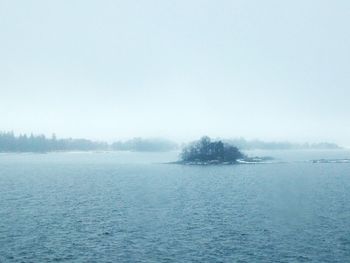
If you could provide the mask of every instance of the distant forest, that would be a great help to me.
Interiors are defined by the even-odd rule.
[[[147,152],[162,152],[178,150],[181,148],[177,143],[169,140],[157,138],[152,139],[136,138],[124,141],[118,141],[110,144],[105,142],[100,142],[83,139],[74,139],[70,138],[66,139],[59,139],[53,134],[50,138],[43,135],[21,135],[17,136],[12,132],[0,132],[0,152],[41,152],[64,151],[124,151]],[[304,144],[295,144],[287,142],[265,142],[257,140],[249,141],[242,139],[222,140],[223,143],[230,144],[235,146],[242,150],[262,149],[265,150],[281,150],[304,149],[341,149],[338,145],[332,143]]]
[[[45,137],[44,135],[40,135],[36,136],[32,134],[30,136],[24,135],[15,136],[13,132],[2,132],[0,135],[0,152],[40,152],[63,151],[82,151],[99,150],[103,150],[108,148],[108,144],[101,142],[95,142],[85,139],[57,139],[55,135],[50,138]]]
[[[103,142],[98,142],[85,139],[74,139],[70,138],[66,139],[57,139],[55,134],[53,134],[50,139],[43,135],[21,135],[17,136],[12,132],[0,132],[0,152],[41,152],[64,151],[106,151],[110,150],[121,151],[132,151],[155,152],[161,152],[175,150],[179,147],[174,142],[163,139],[149,139],[135,138],[124,142],[120,141],[110,144]]]
[[[305,143],[301,144],[286,142],[267,142],[259,140],[247,140],[243,138],[238,138],[240,139],[236,139],[224,140],[224,142],[232,144],[242,150],[253,150],[257,149],[266,150],[301,150],[314,149],[314,150],[318,149],[322,150],[323,149],[341,149],[341,147],[336,144],[332,143],[325,142],[321,143]]]
[[[169,140],[157,138],[153,139],[134,138],[134,139],[123,141],[114,142],[111,146],[112,150],[127,151],[148,152],[164,152],[179,149],[178,144]]]

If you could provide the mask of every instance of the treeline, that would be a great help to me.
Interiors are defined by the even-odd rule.
[[[105,142],[98,142],[85,139],[74,139],[70,138],[66,139],[57,139],[54,133],[50,138],[43,135],[28,135],[24,134],[17,136],[12,132],[0,132],[0,152],[40,152],[63,151],[94,151],[103,150],[124,151],[147,152],[163,152],[176,150],[180,149],[179,145],[169,140],[158,138],[149,139],[141,138],[136,138],[124,141],[119,141],[109,144]],[[341,149],[338,145],[331,143],[325,143],[311,144],[307,143],[303,144],[297,144],[286,142],[266,142],[258,140],[251,140],[251,141],[240,138],[241,139],[222,140],[222,143],[228,145],[234,145],[242,150],[260,149],[267,150],[319,149]]]
[[[85,139],[57,139],[55,135],[50,138],[45,137],[44,135],[40,135],[36,136],[32,134],[30,136],[24,135],[15,136],[13,132],[0,132],[0,152],[39,152],[62,151],[81,151],[100,150],[104,150],[108,149],[108,143],[95,142]]]
[[[304,150],[311,149],[309,150],[316,149],[324,150],[329,149],[340,149],[341,147],[336,144],[324,142],[325,143],[305,143],[301,144],[286,142],[267,142],[259,140],[247,140],[243,138],[238,138],[240,139],[235,139],[225,140],[225,142],[235,145],[241,149],[246,150],[260,149],[263,150]]]
[[[111,147],[113,150],[124,151],[151,152],[163,152],[170,151],[178,149],[178,145],[175,143],[169,140],[156,138],[152,139],[135,138],[130,140],[124,141],[119,141],[112,144]]]
[[[98,142],[85,139],[74,139],[70,138],[66,139],[57,139],[54,134],[49,138],[43,135],[34,135],[32,134],[29,136],[25,134],[17,136],[12,132],[0,132],[0,152],[41,152],[64,151],[96,151],[100,150],[105,151],[109,150],[120,151],[158,152],[164,152],[178,149],[178,145],[171,141],[163,139],[150,139],[136,138],[125,141],[120,141],[110,144],[103,142]]]

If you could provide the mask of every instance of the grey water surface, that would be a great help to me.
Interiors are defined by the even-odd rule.
[[[216,166],[190,166],[163,163],[176,160],[178,153],[61,153],[39,154],[0,154],[0,262],[226,262],[350,262],[350,163],[313,163],[308,160],[326,158],[350,158],[350,153],[346,151],[282,151],[250,153],[274,156],[283,162],[267,164]]]

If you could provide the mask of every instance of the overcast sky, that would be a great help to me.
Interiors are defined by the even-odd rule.
[[[0,130],[12,130],[18,133],[29,132],[50,134],[54,132],[60,137],[82,137],[108,140],[138,136],[148,137],[161,136],[179,140],[192,139],[205,134],[215,137],[243,137],[270,140],[308,141],[312,142],[331,141],[350,147],[350,0],[295,0],[291,1],[269,0],[208,1],[204,0],[154,0],[94,1],[80,0],[40,1],[0,0]]]

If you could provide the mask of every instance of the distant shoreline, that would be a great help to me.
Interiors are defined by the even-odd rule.
[[[78,139],[68,138],[57,138],[54,133],[50,138],[44,135],[22,134],[17,135],[13,132],[0,132],[0,152],[11,153],[9,152],[20,153],[35,152],[39,153],[56,152],[72,152],[109,151],[151,152],[167,152],[181,150],[185,144],[162,138],[146,138],[138,137],[126,140],[108,143],[104,141],[94,141],[82,138]],[[222,143],[233,145],[242,151],[262,151],[266,150],[270,151],[295,150],[337,150],[348,149],[339,146],[334,143],[323,142],[319,143],[301,143],[279,142],[269,142],[258,140],[247,140],[243,138],[237,139],[223,139]]]
[[[73,151],[67,150],[63,150],[61,151],[0,151],[0,154],[12,154],[10,153],[17,154],[28,154],[32,153],[33,154],[39,154],[60,153],[112,153],[116,152],[123,153],[143,153],[147,154],[158,153],[158,154],[165,153],[176,152],[180,153],[180,151],[178,150],[160,151],[147,151],[125,150],[71,150]],[[246,149],[242,151],[247,152],[254,152],[259,151],[266,152],[264,151],[270,152],[279,151],[284,152],[288,152],[297,151],[304,152],[311,151],[309,152],[316,151],[350,151],[350,148],[338,148],[336,149]]]

